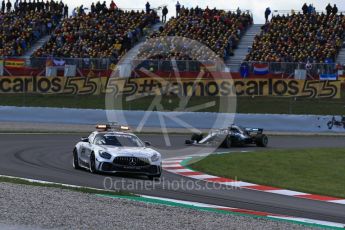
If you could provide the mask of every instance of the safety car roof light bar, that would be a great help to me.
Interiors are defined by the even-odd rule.
[[[117,123],[110,123],[108,124],[100,124],[96,125],[96,129],[102,131],[128,131],[130,130],[129,126],[123,125],[121,125]]]

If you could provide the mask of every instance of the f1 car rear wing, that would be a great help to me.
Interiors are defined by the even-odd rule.
[[[256,132],[258,134],[262,134],[263,133],[263,129],[261,128],[246,128],[244,129],[248,132]]]

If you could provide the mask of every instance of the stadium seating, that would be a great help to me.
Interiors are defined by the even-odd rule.
[[[47,34],[55,28],[62,16],[62,10],[57,3],[51,1],[48,5],[48,9],[42,8],[38,6],[30,4],[25,5],[25,8],[17,8],[13,11],[9,12],[0,12],[0,56],[20,56],[36,41],[46,34]]]
[[[276,15],[272,17],[271,21],[263,26],[261,34],[256,36],[251,51],[246,58],[247,61],[282,62],[306,62],[315,63],[334,62],[336,57],[342,46],[344,36],[345,18],[342,14],[338,15],[333,14],[327,15],[323,13],[295,13],[285,16]]]
[[[110,58],[111,63],[115,63],[131,48],[141,39],[145,32],[157,19],[157,13],[153,11],[124,11],[113,6],[108,8],[104,3],[92,4],[90,13],[85,13],[82,7],[76,10],[70,18],[67,13],[68,7],[61,2],[50,1],[46,3],[39,1],[32,2],[20,1],[19,5],[15,5],[13,11],[0,11],[0,56],[20,56],[38,40],[46,34],[52,33],[50,40],[35,52],[32,57],[91,58]],[[220,57],[225,59],[232,55],[240,40],[242,35],[253,22],[252,15],[248,12],[234,12],[216,9],[186,8],[182,7],[177,17],[172,17],[167,23],[151,36],[157,40],[153,43],[140,49],[138,59],[144,59],[169,60],[173,57],[177,60],[215,60]],[[255,38],[250,51],[245,60],[249,61],[272,62],[308,62],[313,63],[334,62],[343,44],[345,33],[345,16],[336,12],[318,13],[314,10],[310,12],[291,13],[290,15],[274,15],[271,20],[262,27],[262,31]],[[169,53],[163,55],[160,48],[167,36],[179,36],[203,43],[209,47],[213,52],[197,52],[193,58],[174,47],[169,47]],[[190,41],[185,40],[185,47],[190,46]]]
[[[227,12],[223,10],[211,9],[207,8],[203,10],[197,7],[192,9],[181,8],[180,15],[176,18],[170,19],[164,27],[159,31],[153,35],[153,37],[176,36],[184,37],[195,40],[207,45],[210,48],[219,56],[217,57],[225,58],[233,54],[233,50],[237,45],[241,35],[249,25],[251,25],[253,21],[251,15],[248,13],[234,12]],[[170,54],[165,57],[161,55],[156,58],[164,59],[173,56],[178,60],[183,60],[187,58],[186,55],[179,54]],[[211,54],[199,54],[203,56],[198,57],[198,60],[203,60],[205,55],[209,61]],[[148,54],[147,53],[143,53],[140,55],[147,58]]]
[[[113,10],[99,11],[86,13],[82,12],[72,17],[64,19],[59,27],[55,31],[46,45],[39,49],[34,53],[34,57],[45,57],[49,56],[75,58],[106,58],[110,57],[114,62],[137,42],[142,35],[144,28],[154,23],[157,17],[155,12],[148,14],[144,12],[134,11],[130,11],[126,12],[118,9]]]

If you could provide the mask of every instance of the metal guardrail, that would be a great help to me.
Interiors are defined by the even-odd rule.
[[[289,75],[287,76],[293,75],[295,74],[295,70],[306,70],[307,74],[317,76],[315,75],[326,74],[333,74],[337,73],[337,71],[336,64],[328,63],[306,63],[284,62],[243,62],[242,65],[247,64],[248,72],[249,73],[255,73],[255,65],[258,64],[262,64],[266,66],[267,66],[267,71],[271,73]],[[237,65],[233,65],[229,64],[231,65],[227,65],[231,72],[240,72],[242,67]],[[233,69],[236,68],[238,69]]]
[[[240,7],[241,13],[246,13],[252,16],[253,16],[253,14],[251,10],[247,9],[241,9]],[[219,10],[223,10],[227,12],[237,13],[237,9],[221,9]]]
[[[222,63],[218,63],[213,61],[201,60],[196,61],[190,60],[187,61],[183,60],[172,60],[174,61],[168,60],[129,60],[131,61],[127,61],[127,63],[131,63],[132,69],[139,70],[143,68],[148,70],[151,71],[174,72],[200,72],[201,68],[206,68],[210,71],[214,71],[221,72],[224,70],[224,64]]]
[[[272,16],[279,15],[292,15],[292,13],[299,14],[297,13],[303,14],[303,11],[299,9],[300,10],[292,9],[290,10],[273,10],[272,12]],[[327,12],[323,10],[319,11],[315,11],[315,13],[320,14],[325,13],[323,14],[327,14]],[[337,15],[344,14],[345,14],[345,11],[338,11]]]
[[[0,57],[0,60],[2,60],[5,62],[10,59],[13,60],[15,59],[24,61],[24,67],[31,68],[45,68],[47,63],[47,60],[51,60],[57,62],[55,63],[60,63],[60,65],[76,65],[77,68],[82,69],[91,69],[106,70],[110,69],[111,65],[114,62],[108,58],[70,58],[48,57],[32,57],[28,58],[12,57]]]
[[[127,12],[136,11],[134,12],[140,11],[138,12],[144,11],[145,13],[145,8],[115,8],[122,11]],[[85,9],[84,7],[84,11],[85,13],[89,13],[91,12],[91,8],[90,7],[86,7]]]
[[[137,69],[144,68],[151,71],[158,71],[171,72],[175,71],[188,72],[199,72],[203,68],[209,71],[222,72],[241,72],[241,65],[237,65],[233,64],[224,65],[224,63],[220,63],[209,61],[185,61],[149,60],[131,60],[126,62],[132,65],[132,69]],[[294,75],[296,70],[306,70],[307,74],[312,75],[329,74],[333,74],[337,73],[337,69],[335,64],[321,63],[304,63],[282,62],[242,62],[242,67],[246,63],[248,73],[255,73],[255,66],[258,64],[262,65],[267,66],[267,71],[271,73],[288,75]]]
[[[145,11],[145,8],[117,8],[119,9],[126,12],[137,11],[141,12],[142,11],[146,12]]]
[[[241,64],[228,64],[226,65],[222,62],[217,62],[205,60],[198,60],[196,61],[190,60],[131,60],[121,60],[120,64],[131,66],[131,69],[138,70],[143,68],[150,71],[175,72],[200,72],[201,69],[217,72],[240,72],[246,66],[248,73],[255,73],[255,66],[258,64],[262,65],[271,73],[289,75],[294,75],[296,69],[301,70],[306,70],[308,74],[312,75],[329,74],[335,74],[338,70],[336,64],[320,63],[305,63],[283,62],[244,62]],[[114,66],[114,62],[108,58],[56,58],[48,57],[50,58],[41,57],[37,58],[31,57],[33,58],[26,59],[16,58],[25,61],[24,67],[36,69],[44,69],[46,66],[48,58],[50,60],[55,61],[55,65],[74,65],[79,69],[111,70]],[[0,60],[17,59],[13,57],[0,57]]]
[[[105,70],[110,69],[111,61],[109,58],[55,58],[51,57],[47,58],[35,57],[33,57],[29,59],[29,67],[34,68],[45,68],[46,66],[47,59],[50,59],[54,61],[54,60],[61,63],[61,65],[76,65],[77,68],[82,69],[92,69]]]

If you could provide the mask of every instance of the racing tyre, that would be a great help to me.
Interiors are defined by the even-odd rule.
[[[90,157],[90,164],[89,169],[91,173],[97,173],[96,164],[95,159],[96,161],[95,156],[93,152]]]
[[[227,136],[224,141],[223,143],[223,147],[227,148],[231,148],[232,144],[231,139],[231,137]]]
[[[192,141],[196,141],[198,144],[203,138],[203,134],[200,134],[194,133],[191,138]]]
[[[266,147],[268,143],[268,138],[267,136],[263,134],[260,134],[256,136],[255,140],[256,146],[261,147]]]
[[[81,166],[80,168],[78,158],[77,151],[75,148],[73,151],[73,168],[76,169],[81,169]]]

